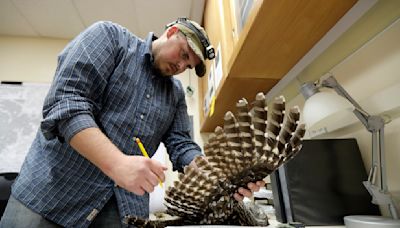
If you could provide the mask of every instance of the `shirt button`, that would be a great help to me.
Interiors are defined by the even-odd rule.
[[[149,99],[151,97],[150,94],[148,94],[145,96]]]
[[[140,117],[143,121],[144,118],[144,115],[142,114],[141,113]]]

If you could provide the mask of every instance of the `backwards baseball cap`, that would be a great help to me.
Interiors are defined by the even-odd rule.
[[[177,20],[167,25],[166,28],[168,28],[172,26],[176,26],[185,36],[189,45],[194,52],[201,60],[199,64],[195,66],[196,74],[200,77],[204,76],[206,71],[205,62],[206,59],[212,60],[215,56],[214,49],[210,42],[204,29],[197,23],[186,18],[178,18]]]

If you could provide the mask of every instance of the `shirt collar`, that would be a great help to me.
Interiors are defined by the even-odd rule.
[[[152,42],[158,38],[159,37],[155,36],[153,32],[150,32],[146,38],[145,43],[146,47],[145,49],[144,56],[147,57],[147,58],[152,66],[153,67],[154,60],[154,58],[152,54]],[[171,80],[169,79],[173,77],[166,77],[161,75],[156,71],[153,69],[153,73],[152,78],[159,78],[165,80]]]
[[[153,32],[150,32],[147,37],[145,41],[146,47],[146,49],[144,55],[149,58],[150,62],[153,63],[154,59],[152,53],[152,42],[157,39],[159,38],[155,36]]]

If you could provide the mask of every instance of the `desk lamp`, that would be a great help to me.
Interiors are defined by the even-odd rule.
[[[361,227],[365,228],[370,227],[400,227],[399,212],[391,195],[388,191],[386,176],[384,146],[384,127],[385,123],[382,117],[368,114],[343,88],[331,74],[325,79],[321,79],[321,81],[316,83],[309,82],[302,84],[301,91],[306,101],[303,110],[304,121],[308,130],[319,129],[323,128],[324,123],[339,123],[340,119],[345,116],[346,111],[352,111],[355,115],[372,135],[372,164],[367,181],[362,182],[372,197],[372,203],[379,205],[383,205],[388,206],[392,218],[386,218],[379,216],[345,216],[344,220],[347,227]],[[333,89],[339,96],[328,91],[318,91],[323,87]],[[377,185],[376,176],[378,172],[380,177]]]

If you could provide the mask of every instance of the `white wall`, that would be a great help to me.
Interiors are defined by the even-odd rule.
[[[186,93],[186,101],[188,109],[188,114],[193,116],[194,141],[202,148],[203,144],[203,140],[200,134],[199,111],[198,102],[198,82],[197,77],[194,70],[188,70],[175,77],[181,81],[183,86],[185,90],[189,85],[193,88],[194,92],[192,96],[188,96]],[[174,181],[178,179],[178,172],[172,172],[172,164],[167,158],[168,170],[166,173],[166,180],[165,187],[172,186]]]
[[[202,148],[203,142],[203,141],[200,135],[199,109],[198,104],[199,104],[198,97],[198,78],[194,70],[187,70],[181,74],[174,77],[181,81],[183,86],[185,90],[189,85],[193,88],[194,92],[195,93],[191,96],[186,95],[186,101],[188,109],[188,114],[193,116],[194,130],[194,141],[200,145]]]
[[[68,40],[21,37],[0,36],[0,81],[11,81],[34,82],[51,82],[56,68],[57,56],[68,42]]]
[[[331,70],[337,80],[346,90],[365,110],[371,114],[384,114],[392,120],[385,127],[385,152],[387,168],[387,175],[389,191],[393,192],[397,200],[400,200],[400,180],[399,176],[400,170],[400,92],[397,88],[400,88],[400,44],[399,40],[400,34],[400,22],[398,21],[392,25],[340,64]],[[371,166],[371,135],[354,116],[351,112],[348,119],[344,123],[344,127],[328,133],[318,136],[318,138],[356,138],[358,142],[367,171]],[[304,102],[303,96],[299,95],[289,102],[288,106],[298,105],[302,106]],[[387,210],[383,209],[384,215],[389,215]]]

